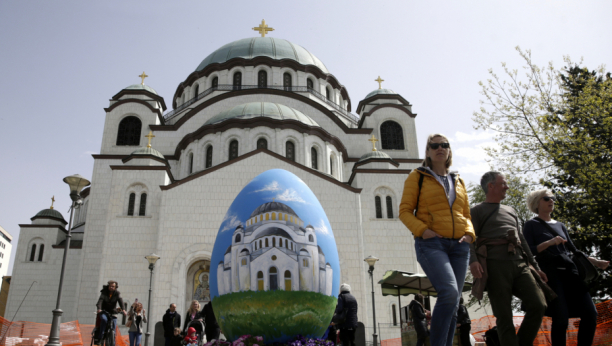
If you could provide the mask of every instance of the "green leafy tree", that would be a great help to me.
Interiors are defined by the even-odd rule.
[[[612,151],[612,78],[601,68],[593,72],[565,58],[568,67],[558,71],[550,62],[544,69],[532,63],[530,51],[523,51],[516,48],[525,61],[524,75],[519,75],[518,70],[512,70],[502,64],[505,75],[503,79],[490,70],[490,79],[481,84],[484,98],[479,111],[474,113],[475,128],[495,131],[497,146],[487,150],[491,162],[505,172],[534,181],[551,188],[558,198],[557,208],[553,217],[565,223],[571,231],[571,235],[581,249],[590,254],[603,259],[609,259],[612,254],[612,192],[611,166]],[[612,281],[609,268],[599,281],[593,284],[591,293],[596,297],[612,296]]]

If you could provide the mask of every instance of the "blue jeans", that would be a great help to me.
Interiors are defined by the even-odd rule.
[[[108,320],[109,316],[108,315],[104,313],[100,313],[100,330],[98,335],[100,339],[103,339],[104,338],[104,334],[106,331]],[[115,328],[116,318],[110,318],[112,319],[112,323],[113,329]]]
[[[141,342],[142,334],[143,333],[133,332],[129,332],[129,336],[130,346],[139,346]]]
[[[415,238],[415,248],[418,261],[436,290],[438,295],[431,319],[430,336],[431,346],[452,346],[456,327],[457,311],[466,275],[469,258],[469,244],[465,242],[460,243],[454,239],[434,237],[425,240],[421,238]]]

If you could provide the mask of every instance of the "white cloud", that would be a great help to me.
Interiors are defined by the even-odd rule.
[[[314,227],[317,232],[322,234],[329,235],[330,233],[329,229],[326,227],[325,223],[322,219],[320,220],[318,225]]]
[[[488,140],[493,138],[493,133],[488,130],[486,131],[481,131],[477,132],[473,131],[469,134],[464,132],[458,131],[456,132],[454,138],[450,141],[458,143],[476,141]]]
[[[280,186],[278,182],[276,181],[274,181],[269,184],[265,186],[261,189],[259,190],[253,191],[253,193],[257,192],[270,191],[278,191],[280,190]]]
[[[302,199],[294,189],[286,189],[282,194],[278,194],[276,197],[277,200],[288,202],[289,201],[297,202],[302,203],[306,203],[306,201]]]
[[[226,214],[225,218],[221,223],[226,225],[221,229],[221,233],[222,232],[229,230],[233,230],[240,224],[240,220],[239,220],[237,215],[233,214]]]

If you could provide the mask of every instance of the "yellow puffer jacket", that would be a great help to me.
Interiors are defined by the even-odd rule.
[[[399,210],[399,218],[416,237],[421,237],[425,230],[430,229],[446,238],[458,239],[465,235],[471,235],[475,241],[475,234],[471,220],[468,196],[464,183],[456,174],[452,174],[456,193],[456,198],[451,208],[442,185],[426,168],[420,167],[411,172],[405,182],[402,199]],[[417,202],[419,191],[418,183],[421,174],[424,175],[418,205],[417,216],[413,215]]]

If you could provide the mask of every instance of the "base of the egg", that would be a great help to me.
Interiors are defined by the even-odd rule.
[[[337,299],[320,293],[303,291],[277,291],[250,291],[231,293],[212,298],[213,308],[218,322],[224,335],[230,340],[234,340],[243,335],[263,336],[266,343],[291,341],[297,334],[311,338],[321,338],[328,327],[336,307]]]

